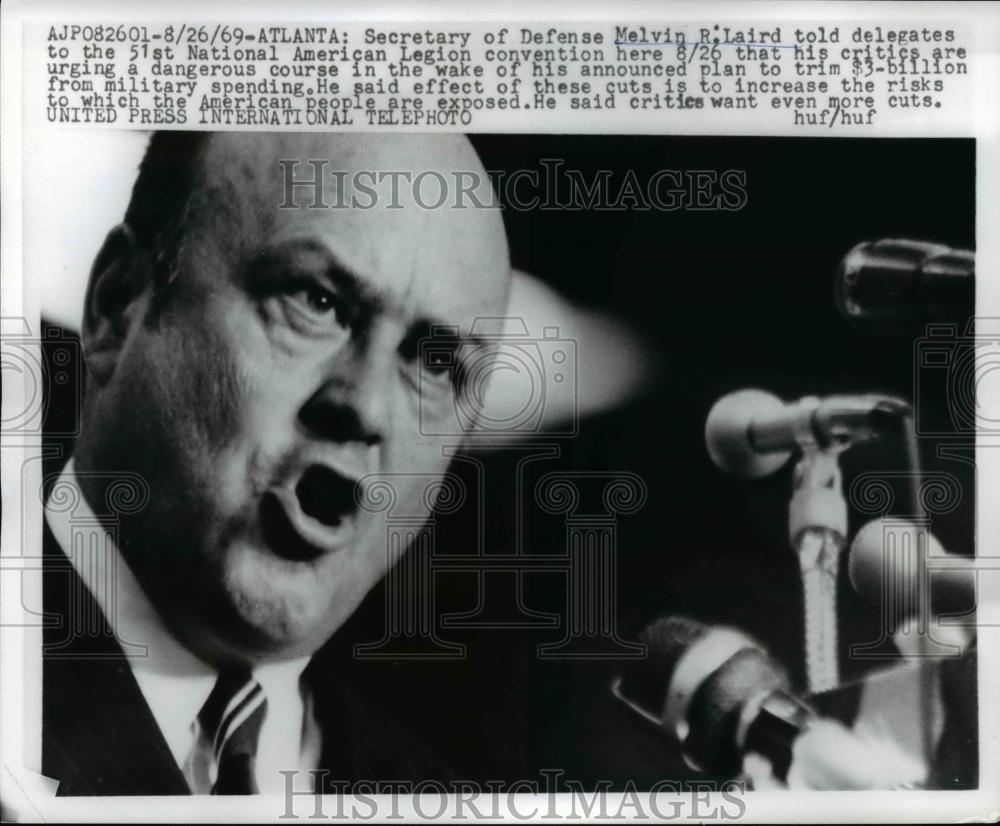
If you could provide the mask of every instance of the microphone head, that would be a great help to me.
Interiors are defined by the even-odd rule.
[[[917,543],[927,539],[921,539],[916,525],[908,522],[885,521],[876,518],[864,525],[857,533],[851,545],[848,560],[848,572],[850,581],[856,592],[873,604],[881,604],[889,592],[897,599],[904,594],[907,598],[916,593],[918,581],[917,564]]]
[[[858,593],[874,604],[890,607],[894,614],[908,616],[918,612],[921,592],[921,576],[925,576],[932,600],[945,605],[970,604],[974,595],[974,572],[970,569],[935,570],[933,560],[945,560],[949,556],[936,538],[926,529],[903,519],[875,519],[863,526],[853,540],[848,557],[848,573],[851,584]]]
[[[705,433],[706,447],[713,462],[723,471],[745,479],[762,478],[776,471],[786,463],[792,452],[761,453],[755,450],[748,431],[755,419],[780,415],[786,406],[780,398],[766,391],[758,389],[745,389],[728,394],[715,403],[706,419]]]
[[[644,628],[639,637],[639,641],[646,646],[647,655],[645,659],[635,661],[627,670],[622,679],[619,690],[631,702],[646,710],[651,716],[659,718],[664,706],[665,691],[670,684],[675,668],[685,651],[707,633],[709,627],[698,621],[684,616],[672,616],[659,619]]]
[[[962,320],[974,313],[974,254],[970,251],[952,249],[942,244],[904,239],[883,239],[857,244],[841,261],[835,277],[835,303],[844,318],[865,332],[887,335],[909,332],[920,332],[928,322]]]
[[[660,619],[645,628],[639,638],[647,647],[647,659],[632,664],[618,685],[619,696],[674,741],[682,745],[684,756],[694,769],[730,776],[738,772],[743,750],[739,732],[745,708],[754,700],[788,688],[789,681],[785,670],[766,654],[754,639],[735,629],[705,625],[690,618],[678,616]]]
[[[688,617],[679,615],[660,618],[644,628],[640,635],[641,642],[647,646],[650,658],[675,659],[697,639],[705,634],[710,628],[703,623]]]

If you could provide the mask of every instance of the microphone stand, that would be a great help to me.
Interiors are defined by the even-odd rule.
[[[917,597],[918,611],[917,626],[918,648],[917,654],[920,659],[918,666],[920,720],[924,761],[928,768],[928,779],[934,765],[934,741],[932,728],[936,673],[928,661],[934,655],[931,644],[931,608],[930,575],[927,556],[930,541],[918,542],[916,550],[918,593]],[[922,496],[922,466],[914,416],[908,414],[904,420],[904,432],[909,474],[911,506],[916,524],[928,524]]]
[[[837,587],[840,558],[845,546],[848,530],[847,505],[843,492],[839,455],[852,444],[850,439],[837,440],[821,447],[809,431],[796,434],[803,455],[795,468],[789,512],[789,532],[791,544],[799,559],[803,586],[806,671],[808,691],[813,694],[833,689],[840,685],[837,635]],[[932,729],[935,672],[927,661],[933,655],[930,643],[930,598],[927,556],[928,542],[919,542],[916,550],[918,591],[917,642],[920,720],[923,758],[927,766],[932,765],[934,747]],[[903,430],[908,454],[910,490],[915,518],[926,524],[920,493],[922,475],[913,417],[906,413]]]
[[[847,533],[847,504],[842,491],[842,479],[837,457],[847,445],[839,444],[820,449],[815,442],[804,439],[802,457],[794,471],[794,488],[789,510],[789,528],[790,542],[799,560],[803,586],[806,667],[808,691],[813,694],[835,688],[839,683],[837,632],[837,585],[840,556],[845,546]]]

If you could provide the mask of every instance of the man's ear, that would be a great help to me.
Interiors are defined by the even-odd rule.
[[[81,335],[88,373],[100,384],[106,383],[113,373],[124,342],[132,325],[140,322],[141,300],[153,285],[153,269],[150,257],[127,224],[122,223],[113,228],[109,233],[93,264],[86,294]]]

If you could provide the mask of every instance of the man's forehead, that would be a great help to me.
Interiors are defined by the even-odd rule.
[[[205,154],[205,189],[216,234],[242,249],[241,256],[256,249],[300,240],[304,246],[328,250],[331,258],[376,290],[407,304],[440,309],[447,320],[463,324],[478,312],[502,312],[509,278],[506,237],[498,210],[476,208],[472,202],[457,210],[449,203],[435,209],[416,203],[403,185],[398,195],[401,207],[390,208],[395,196],[389,181],[371,187],[377,192],[378,203],[361,202],[365,208],[345,208],[338,198],[335,176],[324,177],[322,208],[313,208],[313,191],[293,190],[297,207],[287,208],[283,161],[301,161],[295,179],[312,178],[311,160],[328,160],[325,171],[338,170],[348,175],[364,171],[440,172],[447,183],[449,172],[460,170],[485,174],[477,156],[464,135],[404,135],[223,133],[214,136]]]

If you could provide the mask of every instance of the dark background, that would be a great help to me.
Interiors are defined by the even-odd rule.
[[[617,609],[623,638],[659,615],[684,613],[711,623],[736,624],[764,641],[800,684],[803,679],[801,603],[798,564],[786,540],[790,469],[751,484],[725,477],[710,464],[703,447],[704,416],[719,395],[746,386],[763,387],[787,399],[837,392],[883,392],[913,398],[915,335],[874,336],[857,331],[839,316],[833,300],[833,275],[840,258],[858,242],[897,236],[974,248],[975,143],[970,140],[883,140],[526,135],[473,136],[488,171],[538,167],[540,159],[557,158],[586,175],[609,168],[617,181],[630,168],[642,182],[657,170],[746,170],[747,204],[740,211],[505,211],[513,265],[540,277],[578,303],[612,311],[630,321],[654,351],[659,376],[641,397],[618,410],[582,420],[579,436],[558,441],[561,456],[532,464],[525,478],[532,481],[551,471],[628,471],[641,475],[650,493],[644,509],[619,519]],[[537,645],[560,640],[559,628],[438,628],[441,639],[466,645],[464,658],[448,661],[410,659],[358,660],[353,645],[384,637],[386,595],[380,586],[324,653],[332,667],[429,744],[461,776],[484,780],[538,779],[540,769],[558,769],[588,783],[690,776],[673,748],[651,737],[611,700],[606,686],[622,664],[605,660],[559,661],[538,657]],[[559,573],[490,574],[482,582],[473,571],[435,573],[435,617],[480,608],[481,620],[525,620],[512,600],[518,583],[527,609],[561,616],[565,611],[565,583]],[[514,468],[524,452],[480,453],[483,483],[469,462],[453,468],[486,501],[485,552],[502,554],[514,548]],[[968,460],[937,457],[940,438],[920,441],[925,468],[953,474],[963,486],[963,499],[955,511],[934,517],[933,531],[952,552],[972,553],[974,472],[970,440],[948,438]],[[840,599],[843,671],[852,679],[873,665],[849,660],[847,646],[878,640],[878,611],[853,594],[844,577]],[[845,488],[859,472],[904,470],[901,444],[857,446],[843,458]],[[462,509],[437,520],[436,555],[474,553],[478,520]],[[529,507],[526,517],[527,554],[565,554],[565,523]],[[946,389],[921,376],[931,406],[945,411]],[[874,516],[851,512],[851,532]],[[894,512],[908,513],[906,497],[898,496]],[[57,397],[49,421],[60,415]]]

